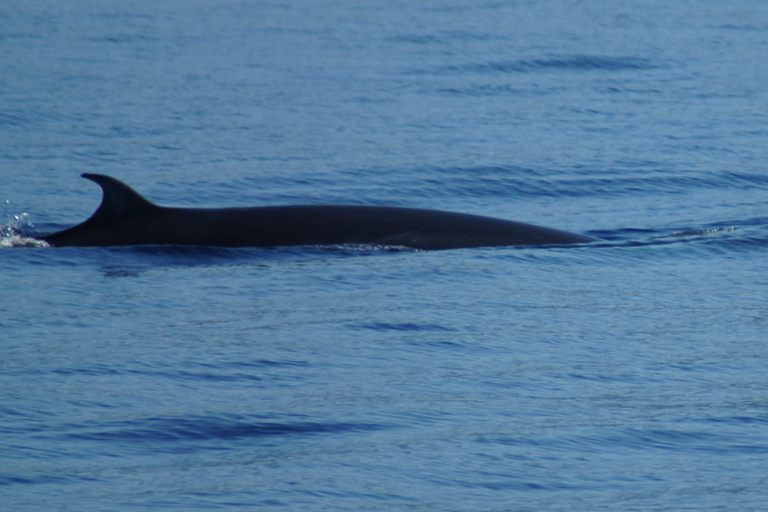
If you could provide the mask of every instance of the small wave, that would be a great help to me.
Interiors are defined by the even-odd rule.
[[[28,485],[51,484],[66,484],[72,481],[84,480],[93,481],[92,478],[79,477],[74,475],[69,476],[36,475],[29,477],[19,477],[2,475],[0,478],[0,486],[5,485],[12,485],[17,484]]]
[[[452,87],[436,89],[438,90],[435,92],[451,95],[463,96],[482,97],[506,95],[523,96],[538,96],[543,93],[538,90],[531,90],[521,87],[517,87],[507,84],[500,85],[476,85],[462,88]]]
[[[700,227],[677,228],[665,230],[637,229],[593,230],[586,233],[601,240],[592,243],[555,247],[551,246],[503,248],[490,248],[483,250],[480,257],[522,260],[531,262],[562,265],[617,266],[624,268],[634,262],[640,264],[657,262],[661,259],[680,261],[686,259],[698,260],[709,257],[738,259],[756,251],[762,254],[768,247],[768,225],[751,225],[751,219],[720,226],[713,225]]]
[[[575,55],[562,57],[489,62],[445,66],[434,71],[435,74],[460,74],[469,73],[492,74],[527,73],[543,70],[582,71],[616,71],[654,69],[660,67],[647,59],[634,57],[618,57],[587,55]]]
[[[11,126],[17,126],[23,124],[23,116],[5,113],[0,112],[0,126],[4,125]]]
[[[739,228],[735,226],[729,226],[727,227],[703,228],[680,231],[673,233],[672,236],[680,237],[689,236],[705,236],[735,231]]]
[[[212,440],[230,440],[244,438],[256,438],[280,436],[303,436],[355,432],[363,432],[384,429],[384,425],[371,423],[351,422],[268,421],[236,415],[225,415],[221,416],[198,416],[141,418],[129,421],[109,423],[98,426],[83,427],[79,425],[69,425],[74,432],[62,436],[68,439],[95,441],[165,442]]]
[[[417,33],[409,34],[405,34],[388,37],[387,39],[397,43],[404,43],[421,45],[438,44],[446,44],[471,41],[487,41],[494,37],[486,33],[455,30],[447,30],[428,34]]]
[[[697,189],[744,190],[768,189],[768,176],[742,172],[667,171],[662,169],[651,171],[644,169],[634,174],[632,170],[624,170],[613,172],[595,172],[590,175],[573,171],[565,173],[556,171],[544,172],[540,170],[510,166],[506,167],[448,168],[421,169],[417,171],[424,177],[420,182],[421,188],[429,189],[419,194],[432,198],[443,196],[502,197],[585,197],[598,196],[607,197],[636,196],[640,194],[675,195]]]
[[[741,251],[748,248],[762,248],[768,246],[768,232],[764,225],[753,225],[753,221],[745,220],[733,225],[711,226],[677,229],[666,232],[651,230],[626,229],[611,231],[595,231],[589,233],[604,240],[590,245],[594,247],[642,247],[651,246],[684,245],[688,248],[698,248],[702,250],[733,251]]]
[[[434,199],[464,197],[496,197],[633,196],[644,193],[661,194],[677,194],[695,189],[768,190],[768,176],[763,174],[722,170],[704,171],[696,169],[665,169],[660,162],[630,161],[615,169],[595,170],[583,165],[560,169],[552,169],[506,165],[463,167],[420,166],[397,168],[383,168],[377,167],[350,169],[341,173],[327,174],[319,173],[301,180],[276,180],[280,185],[296,191],[273,200],[275,205],[295,202],[315,204],[331,203],[344,204],[377,204],[394,206],[427,207],[440,204]],[[324,191],[322,196],[306,198],[306,183],[312,183],[315,189]],[[241,189],[255,188],[255,183],[243,182]],[[338,186],[341,179],[343,187]]]
[[[658,450],[680,452],[704,452],[708,453],[740,451],[752,451],[752,453],[767,453],[768,447],[758,443],[743,445],[735,443],[732,437],[717,435],[708,432],[692,430],[646,429],[627,429],[613,434],[598,432],[591,435],[579,435],[557,438],[547,439],[536,436],[524,438],[514,437],[495,437],[483,438],[480,442],[489,442],[504,445],[543,446],[568,450],[573,449],[599,452],[621,450]]]
[[[392,323],[376,322],[372,323],[356,324],[351,326],[352,328],[379,331],[409,331],[413,332],[422,331],[453,331],[454,329],[435,324],[402,323]]]

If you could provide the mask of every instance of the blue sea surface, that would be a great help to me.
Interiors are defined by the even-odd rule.
[[[762,511],[768,509],[768,99],[768,6],[759,0],[611,2],[426,0],[353,2],[188,0],[78,2],[4,0],[0,9],[0,509],[4,511],[233,510],[434,511]],[[51,248],[37,237],[82,222],[97,208],[102,193],[81,172],[112,174],[162,206],[212,207],[284,204],[365,204],[444,209],[527,222],[601,238],[597,243],[567,247],[510,247],[430,251],[364,246],[229,249],[167,246]]]

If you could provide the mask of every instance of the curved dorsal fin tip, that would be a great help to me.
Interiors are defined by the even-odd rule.
[[[113,181],[119,183],[123,183],[117,179],[107,175],[94,173],[81,173],[81,177],[85,178],[94,182],[98,183],[101,181],[107,182],[108,181]],[[124,184],[124,182],[123,185],[128,186]]]
[[[103,218],[119,218],[123,219],[136,218],[155,210],[159,207],[144,197],[129,186],[118,179],[106,175],[98,174],[84,173],[80,175],[96,183],[101,187],[103,195],[101,204],[93,216]]]

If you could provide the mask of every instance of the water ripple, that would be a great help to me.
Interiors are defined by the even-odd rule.
[[[109,422],[93,425],[71,424],[65,427],[69,431],[58,436],[62,439],[92,441],[144,443],[213,440],[230,440],[244,438],[259,438],[279,436],[307,436],[325,434],[336,434],[380,430],[387,427],[381,424],[360,422],[276,421],[262,421],[265,419],[234,415],[212,416],[187,416],[178,417],[173,416],[140,418],[130,420]]]
[[[654,69],[662,66],[648,59],[628,56],[572,55],[557,57],[479,62],[451,65],[434,68],[425,73],[438,75],[453,74],[461,75],[472,74],[494,74],[527,73],[552,70],[559,71],[617,71]]]

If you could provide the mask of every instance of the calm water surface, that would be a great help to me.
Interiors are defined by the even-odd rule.
[[[702,2],[364,2],[10,2],[0,5],[0,164],[0,288],[0,497],[3,510],[453,510],[457,511],[622,510],[765,510],[768,504],[768,287],[765,258],[768,247],[768,91],[768,10],[760,1]],[[276,249],[35,247],[34,236],[78,224],[98,206],[100,193],[80,172],[114,174],[160,204],[199,207],[302,203],[381,204],[446,209],[529,222],[600,237],[604,242],[574,247],[478,249],[426,252],[377,247],[307,247]]]

